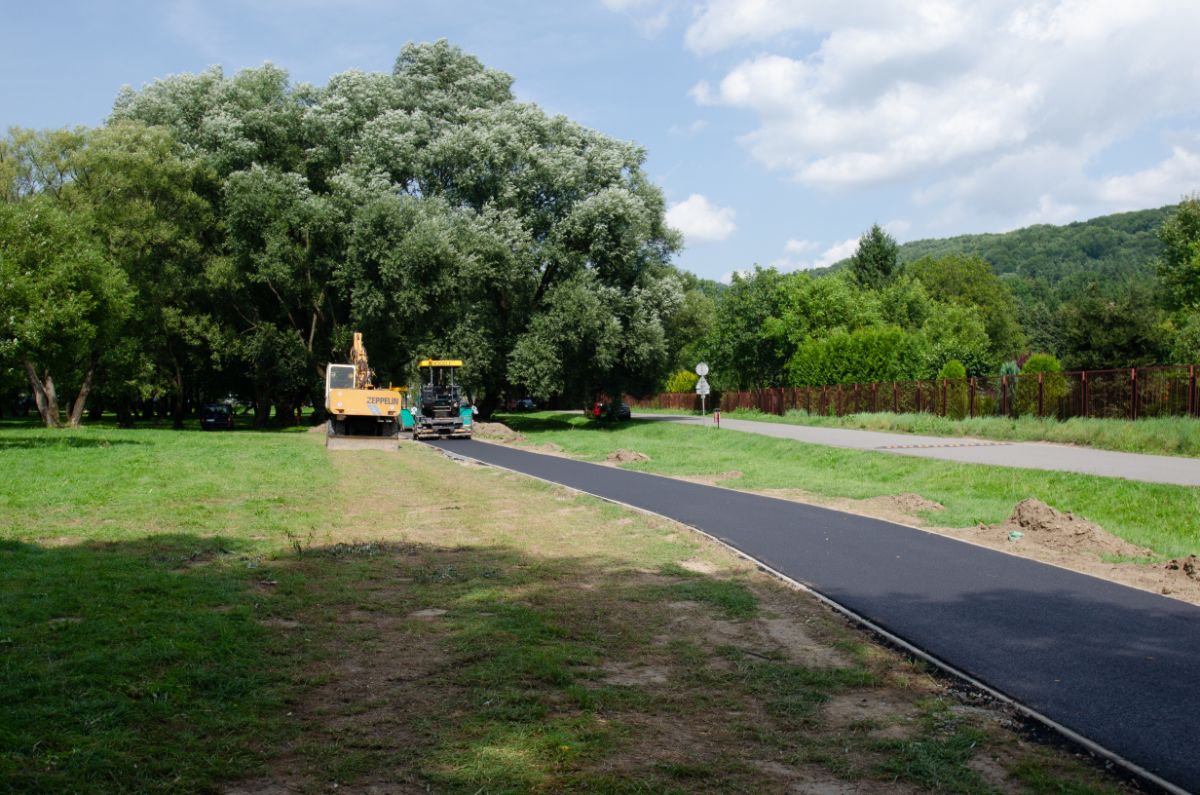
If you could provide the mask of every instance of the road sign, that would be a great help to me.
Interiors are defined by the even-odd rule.
[[[709,372],[709,367],[706,362],[701,362],[697,364],[695,370],[696,374],[703,379]]]
[[[703,396],[708,396],[711,392],[711,388],[705,377],[701,376],[696,385],[696,394]]]

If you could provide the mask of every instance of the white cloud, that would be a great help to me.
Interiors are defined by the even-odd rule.
[[[648,38],[654,38],[667,27],[677,4],[677,0],[601,0],[603,5],[610,10],[624,14],[632,20],[642,35]]]
[[[669,128],[668,132],[674,135],[693,136],[698,134],[708,127],[708,122],[703,119],[698,119],[684,125],[673,125]]]
[[[830,245],[826,245],[816,241],[789,239],[784,246],[784,256],[771,261],[768,265],[782,272],[827,267],[853,254],[857,249],[860,238],[856,237]],[[820,255],[814,258],[806,255],[824,248]]]
[[[666,219],[669,225],[682,233],[687,242],[692,243],[714,242],[728,239],[736,230],[735,209],[713,205],[706,197],[700,194],[692,194],[686,200],[671,205],[666,212]]]
[[[1200,190],[1200,135],[1188,142],[1177,143],[1173,146],[1171,156],[1154,166],[1128,175],[1110,177],[1099,181],[1098,194],[1103,200],[1122,207],[1143,207],[1166,200],[1171,201]]]
[[[1090,177],[1110,147],[1175,118],[1185,123],[1200,104],[1200,64],[1195,57],[1195,31],[1200,29],[1200,4],[1192,0],[969,0],[885,0],[867,5],[821,0],[706,0],[697,11],[685,35],[686,45],[699,56],[752,45],[758,52],[735,63],[721,79],[697,82],[688,94],[700,105],[730,107],[751,113],[758,122],[740,141],[759,162],[812,188],[850,190],[899,183],[942,221],[990,218],[993,224],[1067,220],[1076,212],[1100,212],[1173,202],[1200,184],[1200,138],[1171,142],[1160,164],[1131,173]]]
[[[784,244],[784,250],[786,254],[805,254],[813,250],[820,248],[821,244],[817,241],[790,239]]]
[[[852,237],[829,247],[814,261],[810,267],[817,268],[826,267],[833,264],[854,254],[857,249],[859,242],[859,237]]]

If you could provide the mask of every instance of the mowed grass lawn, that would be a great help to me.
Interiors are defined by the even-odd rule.
[[[627,468],[681,476],[708,476],[730,472],[720,485],[747,490],[799,489],[816,495],[857,499],[912,492],[946,506],[929,520],[947,528],[1003,522],[1018,501],[1035,497],[1060,510],[1077,513],[1136,545],[1148,547],[1165,558],[1200,553],[1200,489],[1074,474],[974,465],[814,445],[745,433],[652,420],[621,423],[597,422],[579,415],[544,413],[507,416],[504,420],[534,443],[554,443],[565,451],[588,460],[601,460],[620,447],[647,454],[651,461],[626,464]]]
[[[325,450],[320,434],[89,429],[69,433],[11,426],[0,429],[0,791],[29,793],[359,791],[671,793],[785,791],[800,782],[830,791],[850,785],[863,792],[1115,792],[1126,788],[1066,750],[1037,744],[1012,730],[1011,716],[963,704],[919,665],[874,644],[817,603],[677,525],[497,470],[457,464],[420,445],[404,444],[398,452]],[[637,440],[661,432],[635,425],[604,438]],[[564,437],[600,436],[563,429]]]

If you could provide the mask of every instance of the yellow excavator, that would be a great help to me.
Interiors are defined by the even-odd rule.
[[[376,389],[373,382],[374,378],[360,332],[354,332],[349,364],[329,364],[326,371],[325,406],[328,415],[327,436],[332,437],[352,436],[397,437],[398,423],[404,397],[403,393],[390,389]]]

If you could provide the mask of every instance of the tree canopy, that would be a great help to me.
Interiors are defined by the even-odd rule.
[[[352,329],[364,331],[374,367],[384,380],[405,383],[418,355],[454,355],[468,362],[464,377],[485,413],[514,391],[576,402],[596,392],[652,391],[673,363],[674,349],[705,309],[704,297],[669,264],[680,237],[665,225],[663,196],[643,173],[644,151],[513,98],[512,78],[444,41],[405,46],[390,74],[346,72],[319,86],[293,83],[285,70],[270,64],[228,76],[218,68],[166,78],[119,95],[108,123],[100,129],[10,135],[0,150],[0,183],[7,206],[57,204],[67,213],[84,212],[88,251],[117,266],[132,289],[124,312],[136,344],[103,344],[94,354],[103,364],[102,392],[113,402],[158,396],[182,410],[185,400],[226,390],[251,397],[264,421],[272,405],[287,409],[307,398],[318,404],[324,365],[344,356]],[[682,328],[675,316],[690,305],[693,319]]]

